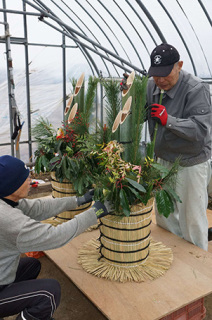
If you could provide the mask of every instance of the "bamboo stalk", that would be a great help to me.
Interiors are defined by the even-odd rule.
[[[68,116],[68,114],[72,106],[72,104],[74,96],[72,95],[71,95],[67,103],[64,113],[65,116]]]
[[[78,109],[78,103],[75,103],[71,110],[69,115],[68,118],[68,123],[70,124],[75,117],[76,114]]]
[[[153,139],[151,145],[151,150],[150,155],[149,155],[152,160],[154,157],[154,151],[156,139],[158,127],[158,123],[156,122],[154,130],[154,134]],[[164,90],[162,88],[161,91],[159,100],[159,104],[163,103],[162,102]]]
[[[74,103],[78,103],[79,108],[79,112],[84,112],[84,81],[85,75],[83,72],[77,82],[74,93]]]
[[[131,99],[130,106],[131,113],[127,116],[125,121],[121,127],[120,128],[120,143],[123,143],[124,145],[123,159],[126,161],[130,161],[130,151],[132,148],[132,113],[134,112],[135,98],[135,71],[132,71],[130,75],[128,77],[126,83],[128,89],[122,91],[122,101],[123,111],[124,109],[126,104],[129,103],[129,99]]]

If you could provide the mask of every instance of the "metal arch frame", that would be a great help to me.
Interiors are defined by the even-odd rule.
[[[81,48],[79,48],[84,56],[89,65],[90,68],[93,75],[94,75],[94,71],[91,63],[89,59],[85,53]],[[37,0],[33,0],[36,2],[37,2]],[[40,3],[39,5],[41,5]],[[77,46],[78,48],[78,45]]]
[[[95,62],[90,59],[89,50],[93,51],[94,53],[98,55],[103,59],[107,60],[111,63],[126,71],[132,71],[127,67],[128,66],[139,72],[142,72],[138,68],[122,58],[98,44],[98,48],[102,50],[106,53],[114,57],[123,64],[120,64],[105,56],[98,51],[93,49],[86,45],[76,37],[77,31],[72,28],[72,30],[69,26],[59,23],[61,22],[58,18],[58,21],[54,20],[59,24],[62,30],[56,29],[61,32],[64,40],[66,36],[71,38],[77,45],[81,51],[88,63],[94,75],[95,71],[99,74],[99,71]],[[138,3],[141,3],[141,8],[144,9],[144,13],[147,17],[155,29],[160,38],[162,33],[158,33],[159,28],[150,14],[147,10],[142,4],[140,0],[134,0]],[[25,34],[25,38],[11,38],[11,44],[34,45],[43,45],[39,44],[28,43]],[[29,12],[23,12],[16,10],[16,11],[4,9],[6,10],[0,9],[0,12],[9,13],[9,12],[14,13],[18,13],[22,14],[24,18],[28,15],[40,16],[39,13]],[[205,14],[205,15],[209,22],[212,27],[212,20],[208,14],[206,9],[201,0],[197,0]],[[29,150],[33,142],[30,137],[32,136],[28,135],[28,141],[22,141],[21,144],[29,144]],[[45,45],[47,46],[58,47],[62,47],[63,53],[67,47],[62,40],[62,45]],[[145,25],[138,13],[134,10],[138,17],[141,22],[143,23],[149,34],[151,36],[150,29]],[[90,42],[94,47],[96,42],[93,42],[86,38],[86,41]],[[28,4],[31,5],[28,1],[22,0],[24,5]],[[27,101],[27,108],[29,108],[30,102]],[[133,9],[128,0],[125,1]],[[1,145],[10,145],[9,143],[0,144]],[[211,83],[211,78],[206,81]],[[6,43],[2,40],[0,40],[0,43]],[[28,117],[31,117],[29,109]],[[26,76],[26,83],[30,81],[28,80]],[[35,8],[40,12],[42,10]],[[31,0],[35,2],[39,0],[37,0]],[[6,0],[1,1],[6,3]],[[46,13],[43,9],[43,13],[46,14]],[[94,65],[96,70],[93,70]],[[50,14],[49,16],[51,19],[52,17]],[[77,35],[82,36],[80,33]],[[153,37],[150,38],[154,41]],[[26,49],[25,54],[27,57]],[[12,149],[12,141],[11,143],[11,147]],[[25,62],[27,65],[27,60]],[[30,84],[28,83],[26,86]],[[122,65],[124,64],[127,66]]]
[[[156,47],[157,44],[155,40],[150,31],[144,22],[141,18],[137,11],[135,9],[130,2],[131,1],[126,0],[127,3],[137,16],[138,18],[141,22],[145,28],[148,33],[150,37],[153,41]],[[148,53],[150,53],[147,48],[146,48]]]
[[[119,9],[123,14],[129,22],[133,28],[143,44],[146,49],[147,49],[146,46],[139,33],[133,24],[128,17],[124,12],[120,6],[119,6],[115,0],[114,1],[114,2]],[[141,59],[140,62],[141,62],[143,69],[144,67],[144,65]]]
[[[196,67],[195,66],[192,56],[184,39],[183,38],[183,37],[175,22],[174,21],[165,7],[161,2],[162,1],[158,0],[159,3],[167,15],[174,26],[182,41],[185,47],[190,59],[194,72],[195,75],[197,75]]]
[[[176,0],[179,6],[187,19],[191,27],[198,42],[202,51],[204,57],[207,65],[208,66],[208,70],[211,76],[212,76],[208,61],[207,60],[206,56],[203,49],[198,37],[193,27],[186,14],[184,10],[180,4],[178,0]]]
[[[121,62],[122,62],[133,69],[141,73],[142,74],[146,74],[145,70],[142,70],[136,66],[130,63],[126,60],[118,56],[111,51],[92,40],[86,37],[78,31],[69,26],[58,18],[56,18],[40,8],[38,8],[27,0],[22,0],[36,9],[59,24],[59,25],[65,27],[63,28],[67,28],[70,33],[72,32],[75,33],[87,41],[101,49]],[[85,47],[109,61],[115,64],[121,68],[127,71],[132,71],[128,68],[124,67],[118,63],[104,55],[90,47],[81,41],[77,38],[70,35],[71,34],[66,34],[66,36]],[[43,22],[44,22],[60,32],[61,32],[61,30],[52,25],[48,23],[43,18]]]
[[[98,1],[102,6],[109,14],[117,24],[123,32],[133,48],[135,52],[136,53],[139,60],[142,66],[143,66],[143,64],[139,54],[138,54],[137,50],[131,40],[129,36],[128,38],[128,36],[124,30],[124,29],[117,20],[110,12],[105,6],[106,5],[102,4],[101,0],[98,0]]]
[[[198,0],[199,3],[202,8],[202,9],[204,12],[211,26],[212,26],[212,21],[209,15],[208,14],[208,13],[204,5],[201,0]]]
[[[62,12],[77,26],[80,31],[86,35],[85,33],[77,23],[63,10],[60,8],[58,4],[56,4],[54,0],[51,0],[52,3],[62,11],[60,12]],[[78,19],[84,24],[82,25],[85,25],[83,21],[81,21],[81,19],[75,14],[73,10],[71,10],[71,8],[64,3],[67,7],[77,18]],[[98,39],[95,36],[90,29],[86,26],[87,28],[91,33],[95,39],[99,43]],[[105,65],[106,70],[107,68],[108,73],[108,75],[109,73],[110,75],[109,70],[104,60],[102,58],[102,60]],[[64,2],[62,0],[60,1]]]
[[[120,64],[110,58],[109,58],[105,55],[95,50],[91,47],[85,44],[85,43],[81,41],[77,38],[72,36],[67,32],[60,29],[54,26],[47,22],[48,21],[43,20],[43,22],[61,33],[62,33],[71,39],[75,41],[75,42],[80,44],[86,48],[87,48],[91,51],[102,57],[110,62],[114,63],[115,65],[128,72],[131,72],[132,70],[133,69],[136,71],[142,74],[146,75],[146,71],[144,70],[139,69],[138,67],[131,64],[127,61],[124,61],[126,60],[120,58],[120,61],[125,63],[132,68],[132,69],[130,69],[127,67],[125,67],[123,68],[123,65]]]
[[[93,18],[89,12],[76,0],[75,1],[86,13],[93,21],[98,27],[105,36],[111,45],[114,50],[114,51],[117,55],[118,56],[119,56],[117,51],[116,49],[109,38],[100,26]],[[117,75],[119,76],[119,74],[116,69],[114,65],[113,65],[115,70],[116,70]],[[110,75],[110,73],[108,70],[108,74]],[[95,38],[96,40],[96,37]],[[99,41],[98,42],[99,44]]]
[[[99,77],[99,71],[95,63],[90,55],[84,47],[81,48],[81,44],[79,42],[78,44],[79,48],[82,50],[89,59],[93,66],[96,71]],[[29,5],[30,5],[36,9],[36,10],[40,11],[40,8],[38,8],[30,3],[28,2],[30,1],[22,0],[23,1]],[[40,0],[36,0],[36,2],[40,2],[38,3],[40,4],[47,10],[51,11],[50,9],[43,4]],[[42,12],[44,15],[47,14],[43,9]],[[54,19],[54,21],[58,22],[57,20],[61,20],[57,18],[56,19],[56,20]],[[57,16],[53,13],[52,12],[53,16],[54,17],[56,17]],[[63,25],[63,28],[67,26]],[[69,32],[71,33],[70,29]]]
[[[167,42],[164,36],[155,20],[154,20],[152,16],[143,3],[139,0],[135,0],[139,6],[143,11],[148,18],[151,23],[159,36],[162,42],[165,43]]]
[[[130,62],[130,58],[127,53],[125,49],[121,43],[116,35],[108,24],[105,20],[96,9],[92,6],[88,0],[86,0],[86,1],[99,16],[102,20],[112,33],[120,45],[122,49],[125,53],[127,57],[129,60]]]

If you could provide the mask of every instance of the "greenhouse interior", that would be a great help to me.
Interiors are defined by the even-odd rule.
[[[68,320],[75,319],[110,320],[212,320],[212,102],[212,0],[206,0],[36,0],[1,0],[0,13],[0,127],[0,217],[2,248],[0,287],[0,319],[19,320],[43,319]],[[33,284],[18,287],[19,281],[32,279],[36,282],[34,274],[17,279],[21,262],[27,257],[36,259],[43,269],[38,278],[55,278],[62,288],[55,290],[54,283],[49,282],[50,290],[42,302],[37,298],[32,299],[32,290],[48,290],[43,281],[38,288]],[[30,178],[28,192],[19,192]],[[47,298],[52,299],[51,308],[44,305]]]

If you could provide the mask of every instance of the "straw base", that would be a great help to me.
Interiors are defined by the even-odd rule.
[[[78,259],[78,263],[82,265],[83,269],[87,272],[96,276],[99,277],[114,281],[123,282],[132,281],[139,282],[143,282],[147,280],[152,280],[157,278],[163,275],[170,267],[172,263],[173,259],[173,255],[172,250],[164,245],[160,242],[156,242],[151,239],[149,250],[149,255],[147,259],[143,262],[135,264],[115,264],[108,261],[104,258],[100,259],[101,256],[99,252],[100,243],[99,240],[93,239],[89,241],[80,249]]]

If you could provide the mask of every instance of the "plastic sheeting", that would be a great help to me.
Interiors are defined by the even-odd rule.
[[[102,74],[103,77],[122,77],[124,70],[132,70],[134,65],[137,70],[148,70],[150,61],[149,56],[154,47],[164,41],[172,44],[177,47],[184,62],[184,69],[203,78],[212,79],[212,48],[211,44],[212,34],[212,0],[142,0],[108,0],[104,2],[100,0],[43,0],[2,0],[2,9],[5,2],[7,10],[7,19],[13,41],[24,39],[23,9],[26,5],[27,38],[29,45],[29,66],[30,74],[29,79],[31,119],[31,125],[41,115],[48,118],[55,126],[59,126],[62,119],[63,107],[62,66],[62,50],[63,32],[65,32],[66,56],[66,94],[71,92],[70,77],[78,78],[83,71],[87,76]],[[24,46],[19,43],[11,43],[11,52],[13,60],[16,102],[21,115],[21,121],[25,121],[22,132],[21,141],[28,141],[28,121],[26,92],[25,59]],[[10,120],[8,102],[5,43],[0,41],[0,92],[1,96],[0,113],[0,143],[10,143]],[[0,11],[0,36],[4,36],[4,14]],[[28,162],[27,145],[21,145],[21,157]],[[0,154],[10,153],[10,146],[0,147]],[[46,13],[42,19],[40,15],[45,11]]]

